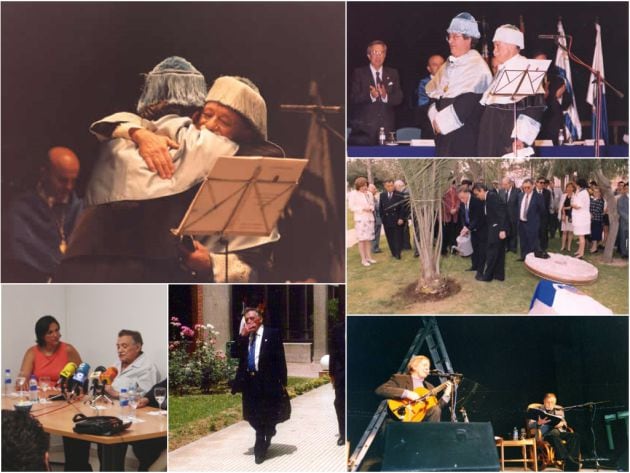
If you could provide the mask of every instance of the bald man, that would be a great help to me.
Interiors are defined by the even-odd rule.
[[[79,215],[83,209],[83,203],[74,190],[80,170],[79,158],[72,150],[66,147],[57,146],[48,150],[47,158],[40,168],[38,181],[34,189],[17,196],[10,205],[7,214],[7,227],[5,237],[6,249],[3,253],[2,282],[27,282],[32,283],[49,282],[67,248],[67,243]]]
[[[416,121],[421,129],[422,131],[422,138],[427,139],[431,139],[435,137],[432,125],[428,118],[427,114],[431,101],[426,91],[426,86],[433,78],[445,61],[444,57],[438,54],[436,54],[429,57],[426,65],[426,69],[429,74],[420,80],[417,87],[417,96]]]

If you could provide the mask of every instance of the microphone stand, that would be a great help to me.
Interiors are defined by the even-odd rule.
[[[601,466],[600,461],[606,462],[611,460],[608,458],[599,457],[596,447],[596,436],[594,428],[594,420],[596,412],[596,406],[600,404],[606,403],[611,401],[605,401],[591,402],[593,401],[567,407],[563,410],[568,410],[584,408],[588,408],[590,414],[590,429],[593,446],[590,458],[583,458],[582,461],[585,462],[594,462],[596,471],[599,471]]]
[[[624,94],[617,89],[605,79],[602,76],[600,72],[589,65],[582,60],[571,51],[573,37],[569,35],[564,36],[569,39],[569,43],[568,47],[560,43],[560,37],[556,37],[554,41],[556,45],[568,54],[569,59],[588,70],[595,76],[596,80],[597,88],[595,96],[595,120],[596,124],[595,141],[595,157],[600,158],[600,150],[601,124],[602,105],[601,107],[602,89],[604,84],[608,86],[619,98],[623,98]]]
[[[435,370],[434,374],[441,378],[445,378],[452,382],[452,388],[450,404],[451,423],[458,423],[457,416],[456,406],[457,402],[457,392],[459,380],[460,382],[464,375],[460,373],[448,373],[442,372]]]

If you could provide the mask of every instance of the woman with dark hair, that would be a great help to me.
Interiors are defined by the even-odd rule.
[[[573,232],[578,238],[579,243],[578,250],[575,254],[577,258],[582,259],[584,255],[586,243],[586,235],[590,234],[591,230],[590,197],[588,191],[588,184],[584,178],[581,178],[576,181],[578,189],[571,202],[572,212],[572,216]]]
[[[24,355],[19,375],[28,378],[34,374],[38,379],[43,376],[49,376],[52,382],[57,382],[60,372],[68,362],[75,362],[77,365],[81,363],[81,358],[77,350],[71,345],[61,341],[60,324],[53,316],[47,315],[40,318],[35,325],[36,345],[29,348]]]

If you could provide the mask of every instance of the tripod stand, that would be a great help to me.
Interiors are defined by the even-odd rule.
[[[593,462],[595,466],[596,471],[600,471],[600,468],[605,468],[599,463],[602,461],[610,461],[610,458],[599,457],[596,447],[596,436],[594,428],[594,422],[596,411],[596,407],[597,405],[609,402],[610,401],[601,401],[597,402],[587,402],[582,404],[566,407],[564,409],[565,411],[575,409],[579,409],[588,408],[590,415],[590,429],[593,446],[592,447],[591,457],[582,459],[583,462]]]

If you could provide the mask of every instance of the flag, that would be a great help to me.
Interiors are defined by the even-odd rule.
[[[586,101],[592,106],[592,111],[593,115],[592,122],[592,136],[594,140],[596,136],[596,124],[600,122],[600,137],[608,144],[608,126],[605,89],[605,84],[601,84],[601,113],[600,117],[596,117],[597,83],[595,75],[591,73],[589,80],[589,84],[586,97]],[[594,55],[593,56],[592,68],[600,72],[602,79],[605,77],[604,70],[603,54],[601,38],[601,30],[600,26],[596,21],[595,26],[596,34]]]
[[[566,137],[571,136],[573,140],[581,139],[582,133],[581,126],[576,105],[575,96],[572,84],[572,80],[570,64],[570,60],[567,53],[559,45],[555,60],[555,66],[559,75],[563,78],[567,91],[572,96],[572,103],[564,113],[565,131]],[[557,24],[559,37],[557,42],[566,48],[566,39],[564,29],[560,19]]]

